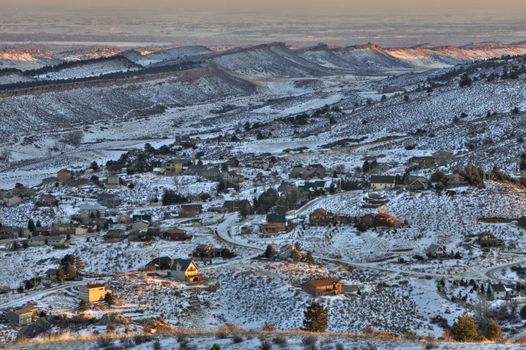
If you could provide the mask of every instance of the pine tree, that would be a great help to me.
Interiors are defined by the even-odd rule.
[[[328,312],[319,302],[313,301],[304,313],[303,330],[307,331],[316,332],[325,332],[328,326]]]
[[[482,340],[478,333],[478,325],[475,320],[470,315],[464,314],[463,316],[459,317],[455,324],[452,326],[451,331],[455,340],[465,342],[473,341],[477,341]]]
[[[83,274],[85,266],[80,256],[75,256],[75,266],[77,274],[78,275],[79,275]]]
[[[104,299],[106,303],[106,304],[110,306],[114,304],[114,301],[112,293],[108,292],[107,294],[106,292]]]
[[[464,87],[471,86],[473,82],[471,78],[470,78],[468,74],[463,74],[461,77],[459,84],[460,87]]]
[[[304,258],[305,262],[310,265],[311,264],[313,264],[314,260],[313,256],[311,251],[309,251],[305,254]]]
[[[62,268],[58,269],[57,274],[57,281],[61,284],[63,284],[65,279],[65,275],[64,270],[65,269]]]
[[[77,272],[73,264],[67,262],[64,267],[64,271],[66,280],[73,280],[76,278],[77,274]]]
[[[494,320],[490,320],[487,327],[486,332],[486,338],[493,341],[501,339],[504,335],[504,334],[501,329],[499,324]]]
[[[266,249],[264,255],[267,259],[271,259],[272,258],[276,255],[276,251],[274,247],[274,246],[269,244]]]
[[[34,233],[36,229],[34,222],[32,219],[29,219],[27,229],[28,227],[28,230],[32,233]]]
[[[85,300],[81,300],[79,303],[79,311],[83,311],[87,310],[89,306],[88,307],[88,303]]]

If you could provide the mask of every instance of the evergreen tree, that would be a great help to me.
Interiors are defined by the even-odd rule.
[[[28,227],[28,230],[32,233],[34,233],[36,230],[36,228],[33,220],[31,219],[29,219],[27,229]]]
[[[307,331],[316,332],[325,332],[328,326],[328,312],[319,302],[313,301],[304,313],[303,330]]]
[[[85,300],[81,300],[79,303],[79,311],[83,311],[87,310],[89,306],[88,307],[88,303]]]
[[[266,249],[264,255],[267,259],[269,259],[273,258],[276,254],[277,253],[273,245],[269,244]]]
[[[473,82],[471,78],[470,78],[468,74],[463,74],[461,77],[459,84],[460,87],[467,87],[471,86]]]
[[[110,306],[114,304],[113,294],[109,292],[107,294],[106,292],[104,299],[106,303],[106,304]]]
[[[90,164],[90,168],[94,171],[95,171],[95,172],[99,170],[99,166],[97,162],[95,161],[94,161]]]
[[[313,256],[311,251],[309,251],[305,254],[304,258],[305,262],[309,264],[313,264],[314,260]]]
[[[63,284],[65,280],[65,275],[64,270],[63,268],[59,268],[57,272],[57,281],[61,284]]]
[[[75,266],[77,274],[79,275],[83,274],[85,266],[80,256],[75,256]]]
[[[76,278],[77,274],[77,272],[74,265],[68,262],[68,263],[65,264],[64,269],[65,276],[66,280],[73,280]]]
[[[463,316],[459,317],[455,324],[452,326],[451,331],[455,340],[463,342],[478,341],[482,339],[478,333],[478,325],[475,320],[470,315],[464,314]]]
[[[503,338],[504,334],[501,329],[499,324],[494,320],[490,320],[487,327],[485,335],[487,339],[495,341],[500,339]]]

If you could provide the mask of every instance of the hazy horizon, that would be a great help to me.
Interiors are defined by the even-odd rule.
[[[72,0],[1,0],[0,10],[0,45],[42,43],[83,43],[151,45],[161,44],[180,45],[196,44],[211,45],[249,45],[272,41],[283,41],[298,45],[308,45],[319,42],[337,45],[349,45],[373,42],[386,46],[409,46],[425,43],[436,45],[458,45],[484,41],[518,42],[526,40],[526,7],[521,0],[503,0],[499,2],[484,0],[445,0],[440,2],[409,0],[390,1],[384,0],[373,0],[365,2],[338,0],[316,0],[307,2],[296,0],[283,1],[271,0],[202,0],[198,1],[180,0],[92,0],[88,2]]]

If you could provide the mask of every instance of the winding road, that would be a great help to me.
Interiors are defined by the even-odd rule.
[[[428,278],[443,278],[451,280],[466,280],[473,279],[478,280],[487,278],[494,282],[503,282],[501,283],[518,282],[507,279],[496,277],[497,272],[503,269],[518,265],[525,264],[526,260],[522,260],[495,266],[488,269],[475,272],[470,272],[459,274],[448,274],[420,271],[416,271],[392,268],[381,266],[377,263],[372,263],[356,262],[314,255],[314,258],[320,260],[348,267],[353,267],[367,270],[404,275],[413,277]],[[224,215],[223,221],[217,227],[215,234],[219,240],[234,246],[261,252],[265,251],[266,247],[256,245],[238,241],[230,234],[230,230],[234,227],[236,228],[244,224],[237,222],[237,214]],[[296,215],[304,213],[324,197],[319,197],[306,204],[301,208],[293,212]],[[332,196],[342,196],[341,192]]]

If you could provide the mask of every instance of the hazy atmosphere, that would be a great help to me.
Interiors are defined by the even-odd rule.
[[[395,1],[379,0],[366,2],[337,0],[292,1],[260,0],[251,1],[231,0],[174,1],[162,0],[145,1],[131,0],[94,0],[90,2],[58,0],[2,0],[0,7],[0,45],[36,43],[51,44],[108,44],[123,46],[134,46],[166,44],[182,45],[192,43],[208,45],[248,45],[271,41],[284,41],[301,46],[321,42],[338,45],[349,45],[370,42],[392,46],[409,46],[421,43],[430,43],[434,45],[457,44],[485,41],[517,42],[526,39],[526,7],[521,0],[505,0],[497,2],[488,0],[440,1],[421,1],[411,0]]]

